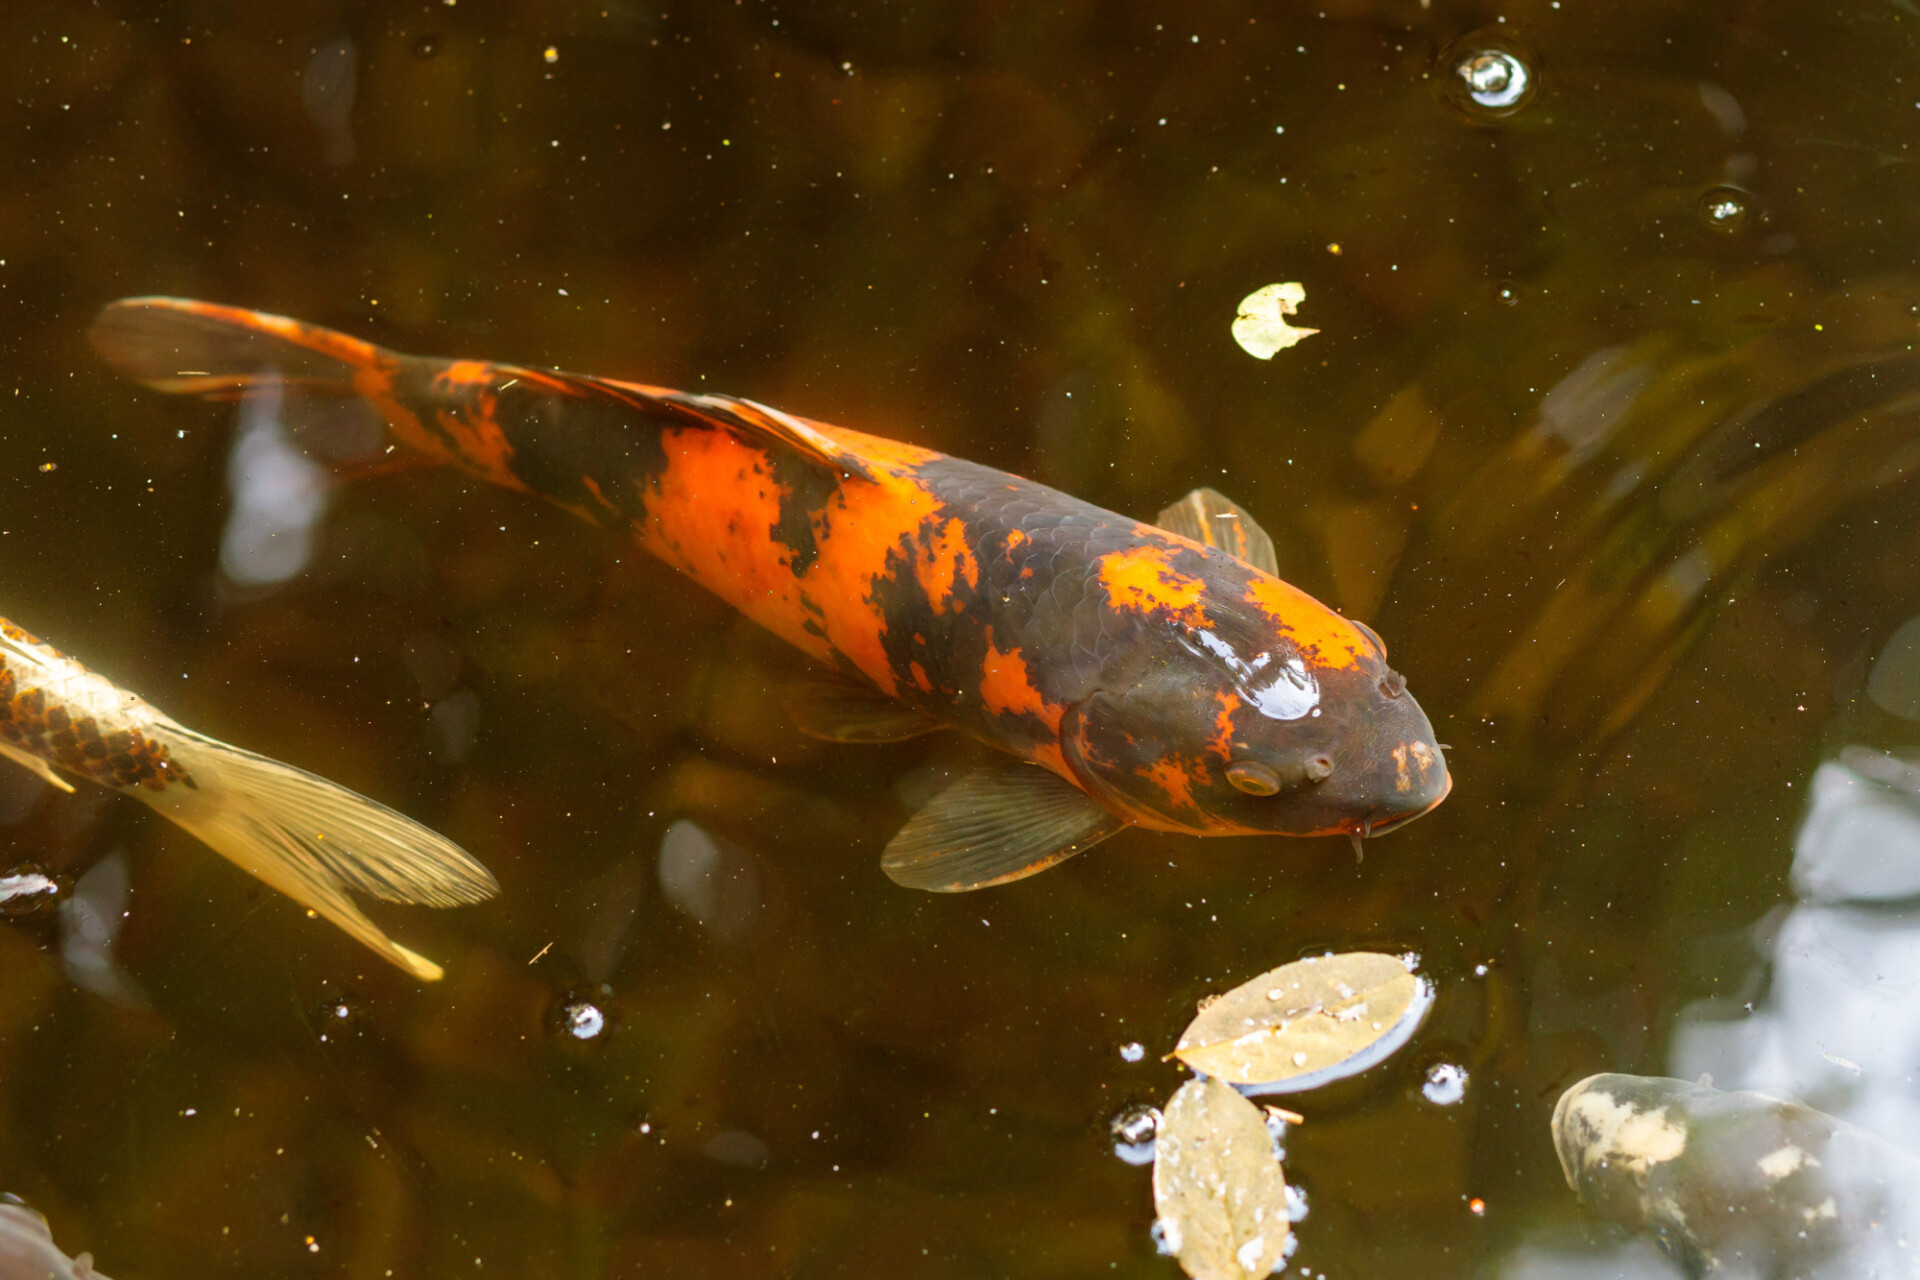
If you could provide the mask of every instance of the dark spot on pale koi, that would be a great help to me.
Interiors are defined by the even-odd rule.
[[[74,713],[62,705],[47,706],[45,691],[36,685],[23,689],[13,668],[0,659],[0,736],[31,754],[78,775],[114,787],[140,786],[157,792],[176,782],[197,789],[194,779],[171,757],[165,744],[137,731],[119,730],[102,735],[93,717]]]

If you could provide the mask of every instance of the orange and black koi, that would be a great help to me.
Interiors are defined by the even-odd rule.
[[[913,446],[793,416],[746,400],[487,362],[411,357],[287,318],[195,301],[141,297],[108,305],[90,331],[95,348],[122,373],[158,390],[234,399],[273,384],[367,399],[403,446],[502,485],[541,496],[599,524],[624,529],[643,547],[838,673],[840,683],[789,704],[803,730],[840,741],[893,741],[945,726],[961,730],[1023,761],[964,777],[915,815],[889,844],[882,866],[899,883],[934,890],[972,889],[1029,875],[1132,825],[1197,835],[1381,833],[1435,807],[1452,785],[1430,725],[1370,629],[1343,618],[1277,577],[1271,543],[1241,508],[1202,489],[1145,525],[1017,476]]]

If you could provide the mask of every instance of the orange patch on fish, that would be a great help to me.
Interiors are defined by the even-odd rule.
[[[1396,746],[1390,754],[1396,765],[1395,793],[1404,793],[1412,790],[1415,785],[1424,785],[1427,774],[1436,761],[1436,754],[1425,742],[1415,741]]]
[[[1231,758],[1233,728],[1232,716],[1242,705],[1241,699],[1231,692],[1221,691],[1215,693],[1215,700],[1220,708],[1215,719],[1215,733],[1208,745],[1209,753],[1224,761]]]
[[[1002,654],[993,643],[992,629],[988,628],[986,653],[982,664],[983,674],[980,691],[985,707],[995,714],[1031,714],[1037,716],[1054,732],[1058,733],[1064,709],[1047,703],[1036,687],[1020,648]]]
[[[1204,625],[1205,583],[1200,579],[1173,568],[1174,546],[1146,543],[1102,556],[1097,562],[1098,577],[1116,608],[1142,613],[1164,612],[1195,626]]]
[[[943,614],[954,610],[953,591],[955,581],[964,581],[969,590],[976,589],[979,579],[979,567],[966,541],[964,525],[955,517],[942,523],[922,553],[917,574],[935,611]]]
[[[1197,810],[1198,806],[1195,801],[1188,772],[1182,765],[1172,758],[1164,758],[1137,772],[1151,781],[1165,793],[1170,803],[1170,807],[1176,810]]]
[[[1351,669],[1372,656],[1374,649],[1355,626],[1305,593],[1276,577],[1262,576],[1250,582],[1244,600],[1257,607],[1292,639],[1313,664],[1324,668]]]

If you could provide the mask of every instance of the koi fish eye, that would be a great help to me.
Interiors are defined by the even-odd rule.
[[[1269,796],[1277,793],[1280,787],[1279,775],[1266,765],[1253,761],[1242,761],[1229,766],[1226,772],[1227,779],[1235,788],[1250,795]]]
[[[1366,624],[1356,619],[1348,619],[1359,632],[1373,643],[1379,651],[1382,661],[1387,658],[1387,648],[1384,642],[1378,634]]]
[[[1225,770],[1228,781],[1237,789],[1246,794],[1258,796],[1271,796],[1282,790],[1282,777],[1278,771],[1261,762],[1248,760],[1233,763]],[[1333,759],[1322,751],[1313,755],[1302,763],[1299,776],[1311,785],[1326,781],[1333,771]]]

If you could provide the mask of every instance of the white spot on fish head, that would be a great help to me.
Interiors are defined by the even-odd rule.
[[[1282,721],[1298,720],[1316,711],[1320,698],[1317,679],[1297,654],[1262,652],[1249,659],[1241,655],[1227,642],[1211,631],[1197,630],[1190,633],[1191,643],[1184,634],[1181,642],[1194,653],[1204,651],[1219,661],[1231,675],[1236,690],[1247,704],[1269,718]]]

